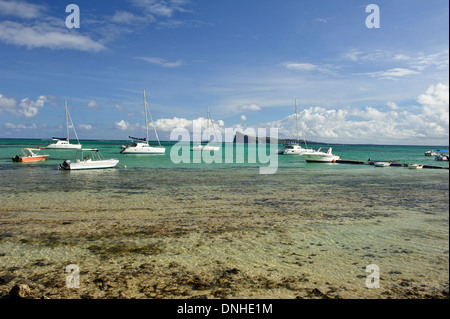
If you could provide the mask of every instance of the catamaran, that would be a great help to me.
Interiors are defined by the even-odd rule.
[[[73,170],[96,169],[111,168],[116,166],[120,161],[116,159],[104,159],[98,149],[81,149],[77,151],[75,162],[71,162],[70,160],[65,160],[62,164],[58,165],[60,170]],[[84,156],[85,152],[89,152],[89,155]]]
[[[52,139],[57,141],[56,143],[47,145],[46,148],[51,149],[80,149],[83,147],[82,146],[79,142],[72,120],[69,113],[66,100],[65,101],[65,112],[67,137],[63,138],[52,137]],[[69,120],[70,118],[71,126],[74,131],[78,144],[71,144],[69,138]]]
[[[211,142],[208,136],[208,139],[204,141],[201,141],[200,144],[195,145],[192,147],[192,151],[218,151],[220,148],[220,146],[214,146],[210,144]],[[210,117],[209,107],[207,107],[207,127],[206,131],[208,135],[209,133],[209,123],[211,122],[213,129],[214,135],[217,141],[216,131],[215,133],[214,125],[211,120]]]
[[[146,138],[139,138],[128,136],[134,142],[130,145],[122,145],[122,149],[119,153],[126,154],[165,154],[165,148],[161,146],[153,120],[150,111],[148,111],[154,128],[156,137],[158,141],[159,146],[149,146],[148,131],[147,108],[146,100],[145,95],[145,89],[143,90],[144,104],[145,121],[146,131]]]

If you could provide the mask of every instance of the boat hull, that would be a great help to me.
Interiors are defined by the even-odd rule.
[[[138,144],[134,144],[131,146],[127,146],[123,147],[120,153],[125,154],[165,154],[165,148],[163,147],[153,147],[145,143],[136,143]]]
[[[80,150],[82,147],[82,145],[80,144],[78,144],[62,143],[56,142],[58,143],[47,145],[46,148],[49,149],[67,149],[74,150],[72,149]]]
[[[119,160],[113,159],[107,159],[109,160],[90,161],[92,160],[83,161],[79,161],[72,163],[66,161],[62,164],[60,165],[60,169],[65,170],[76,170],[97,169],[114,168],[119,162]]]
[[[192,151],[217,151],[221,148],[217,146],[203,145],[199,145],[197,146],[192,147]]]
[[[34,162],[45,161],[48,157],[48,155],[41,155],[43,156],[25,157],[21,157],[21,156],[13,158],[12,160],[15,162],[24,162],[22,163]]]
[[[302,155],[306,162],[328,163],[333,163],[340,159],[340,157],[338,156],[334,156],[315,154],[302,154]]]
[[[374,165],[376,167],[389,167],[391,164],[388,162],[375,162]]]

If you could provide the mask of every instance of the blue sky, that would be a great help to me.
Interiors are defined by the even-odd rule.
[[[295,137],[295,98],[299,109],[299,134],[309,140],[333,143],[448,145],[449,133],[449,7],[448,0],[344,1],[255,0],[239,1],[232,0],[200,1],[193,0],[51,1],[22,1],[0,0],[0,138],[26,137],[47,139],[64,134],[64,98],[69,102],[71,116],[80,139],[126,139],[128,135],[144,136],[142,89],[146,90],[147,98],[160,138],[168,139],[173,128],[182,127],[192,130],[192,121],[206,117],[207,105],[218,128],[279,128],[279,137]],[[80,10],[80,28],[66,28],[66,6],[71,3],[77,4]],[[366,28],[366,7],[372,3],[379,6],[380,28]]]

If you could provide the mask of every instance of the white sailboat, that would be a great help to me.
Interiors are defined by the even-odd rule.
[[[149,112],[153,127],[154,127],[156,137],[158,141],[159,146],[149,146],[148,131],[147,108],[146,100],[145,95],[145,89],[143,90],[144,106],[145,119],[146,133],[146,138],[137,138],[129,136],[129,138],[133,140],[133,143],[130,145],[122,145],[122,149],[119,153],[126,154],[165,154],[165,148],[161,146],[153,120],[150,111]]]
[[[75,162],[71,162],[70,160],[65,160],[59,167],[60,170],[77,170],[94,169],[98,169],[111,168],[116,166],[120,161],[116,159],[104,159],[98,149],[81,149],[77,151]],[[86,152],[90,152],[90,155],[85,156],[84,153]]]
[[[72,120],[69,113],[66,100],[65,101],[65,112],[67,137],[66,138],[62,138],[52,137],[52,139],[57,141],[56,143],[47,145],[46,148],[49,149],[80,149],[83,147],[82,146],[79,142]],[[69,138],[69,120],[70,118],[71,126],[74,131],[78,144],[71,144]]]
[[[279,149],[277,152],[280,155],[300,155],[306,152],[309,152],[313,150],[305,148],[304,148],[300,146],[299,134],[298,125],[298,114],[297,99],[295,99],[296,115],[296,124],[297,140],[295,141],[289,140],[284,143],[284,147]],[[304,142],[306,147],[306,139]]]
[[[220,148],[220,146],[214,146],[210,144],[211,142],[209,139],[205,141],[203,141],[199,144],[192,147],[192,151],[218,151]],[[209,126],[210,120],[212,125],[215,138],[217,139],[216,133],[215,132],[214,125],[211,120],[210,117],[209,107],[207,107],[207,128],[206,132],[209,133]]]

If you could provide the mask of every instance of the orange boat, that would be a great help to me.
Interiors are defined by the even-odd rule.
[[[43,155],[34,153],[33,151],[39,151],[45,148],[40,148],[36,149],[32,148],[26,148],[22,149],[22,155],[17,155],[11,159],[13,160],[11,161],[18,162],[30,162],[43,161],[47,159],[49,155]]]

